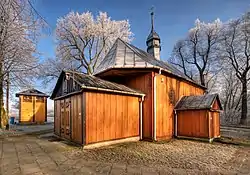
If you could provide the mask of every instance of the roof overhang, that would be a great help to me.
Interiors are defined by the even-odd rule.
[[[205,90],[208,88],[204,86],[197,83],[193,81],[182,77],[172,73],[171,71],[167,70],[157,66],[149,66],[151,67],[146,66],[142,66],[134,67],[136,66],[124,67],[113,66],[109,68],[100,72],[95,74],[95,76],[100,76],[101,78],[103,74],[104,77],[106,73],[107,76],[107,72],[111,71],[112,70],[132,69],[130,70],[134,69],[135,70],[136,68],[135,74],[137,71],[137,74],[139,69],[141,73],[144,72],[150,72],[148,71],[156,69],[159,70],[164,71],[164,72],[169,74],[174,77],[181,79],[188,82]],[[123,74],[125,75],[126,74],[130,74],[133,72],[124,72]]]
[[[48,95],[40,94],[32,93],[26,94],[28,93],[17,93],[16,96],[17,97],[21,96],[19,95],[31,96],[35,96],[44,97],[48,98],[50,96]]]

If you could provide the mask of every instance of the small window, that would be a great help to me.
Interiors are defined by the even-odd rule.
[[[23,96],[23,102],[32,102],[32,96]]]
[[[36,102],[39,102],[44,103],[44,97],[36,97]]]

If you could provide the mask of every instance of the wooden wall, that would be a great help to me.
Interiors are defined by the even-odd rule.
[[[47,113],[46,115],[47,111],[46,112],[47,105],[47,99],[46,97],[42,97],[43,99],[43,101],[40,101],[36,100],[35,96],[33,99],[35,104],[35,110],[34,108],[35,114],[35,122],[42,123],[46,121]]]
[[[200,138],[208,138],[209,136],[209,126],[208,119],[209,121],[208,111],[206,110],[188,110],[184,111],[177,111],[177,136],[197,137]]]
[[[83,143],[83,128],[82,123],[83,125],[82,117],[83,113],[82,113],[84,108],[85,108],[82,102],[84,98],[84,94],[81,94],[77,95],[71,96],[71,128],[72,126],[71,133],[71,139],[76,142],[79,143]]]
[[[129,87],[139,90],[145,93],[146,95],[143,102],[143,129],[142,127],[143,133],[143,139],[150,140],[152,140],[153,134],[153,90],[153,72],[149,72],[151,73],[147,73],[141,74],[137,76],[132,76],[131,78],[127,78],[126,81],[127,82],[122,83]]]
[[[61,109],[60,104],[60,100],[55,100],[54,103],[54,133],[59,136],[61,135],[60,128],[61,130],[60,126],[61,120],[60,111]]]
[[[143,103],[143,139],[150,140],[153,138],[154,126],[153,120],[154,114],[154,95],[153,78],[156,74],[156,100],[156,113],[157,121],[156,125],[157,139],[168,139],[172,137],[174,132],[174,106],[182,96],[187,95],[200,95],[204,94],[204,90],[197,86],[175,78],[167,74],[159,74],[152,71],[147,73],[140,73],[129,75],[122,77],[107,76],[101,77],[111,81],[116,82],[141,91],[146,94],[145,99]]]
[[[215,138],[219,136],[220,136],[220,113],[217,111],[210,111],[209,114],[210,112],[210,116],[212,119],[210,125],[210,138]]]
[[[54,105],[55,109],[54,110],[55,115],[54,122],[54,130],[55,134],[62,137],[73,141],[77,143],[82,144],[83,143],[83,139],[82,114],[83,116],[82,111],[84,107],[82,104],[82,100],[84,96],[81,92],[80,94],[74,95],[73,96],[57,100],[54,101]]]
[[[24,122],[22,123],[29,122],[33,122],[33,117],[34,113],[33,108],[33,97],[31,102],[24,102],[23,99],[23,95],[20,95],[19,98],[20,109],[19,112],[19,122]]]
[[[121,95],[112,94],[97,92],[85,92],[86,96],[86,144],[98,142],[103,141],[118,139],[136,136],[139,136],[139,98],[137,97]]]
[[[35,122],[42,123],[46,121],[47,113],[47,98],[45,97],[40,97],[43,98],[43,101],[38,101],[36,96],[29,96],[31,97],[31,101],[24,101],[24,96],[20,94],[19,99],[20,108],[19,115],[19,122],[24,123],[28,123]]]
[[[157,128],[156,126],[157,138],[158,140],[163,139],[169,139],[173,136],[174,132],[174,108],[176,104],[180,99],[182,96],[195,95],[200,95],[204,94],[204,90],[199,87],[166,75],[162,75],[156,74],[156,106]]]

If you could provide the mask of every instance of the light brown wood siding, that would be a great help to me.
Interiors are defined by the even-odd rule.
[[[149,72],[151,73],[142,74],[138,76],[132,76],[131,78],[127,78],[126,81],[127,82],[122,83],[129,87],[139,90],[146,94],[145,98],[143,102],[143,128],[142,126],[143,134],[143,138],[151,140],[153,136],[153,93],[153,72]]]
[[[220,136],[220,113],[216,111],[212,111],[211,113],[210,111],[210,116],[212,117],[211,124],[211,138]]]
[[[122,95],[113,94],[97,92],[84,92],[86,97],[86,131],[86,144],[94,143],[103,141],[112,140],[130,137],[139,136],[139,99],[138,97]]]
[[[204,138],[208,138],[209,136],[209,123],[208,111],[206,110],[187,110],[185,111],[177,111],[177,135],[180,136],[193,137]]]
[[[35,122],[40,123],[44,123],[46,120],[47,113],[46,115],[47,109],[47,98],[45,97],[29,96],[24,95],[20,95],[19,98],[20,109],[19,114],[19,122],[22,123],[31,123]],[[30,99],[31,100],[25,100],[28,96]],[[37,100],[37,98],[42,99],[41,101]]]
[[[173,77],[170,77],[166,75],[162,75],[156,74],[156,120],[157,124],[156,128],[157,138],[158,140],[163,139],[169,139],[173,136],[174,130],[174,108],[176,104],[180,99],[182,96],[195,95],[200,95],[204,94],[204,90],[199,87],[177,79]]]

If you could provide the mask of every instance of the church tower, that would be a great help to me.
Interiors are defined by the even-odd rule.
[[[160,60],[160,52],[161,48],[160,43],[160,39],[159,35],[155,32],[154,27],[154,13],[152,10],[151,15],[151,31],[148,37],[147,38],[146,45],[147,43],[147,52],[153,56],[158,60]]]

